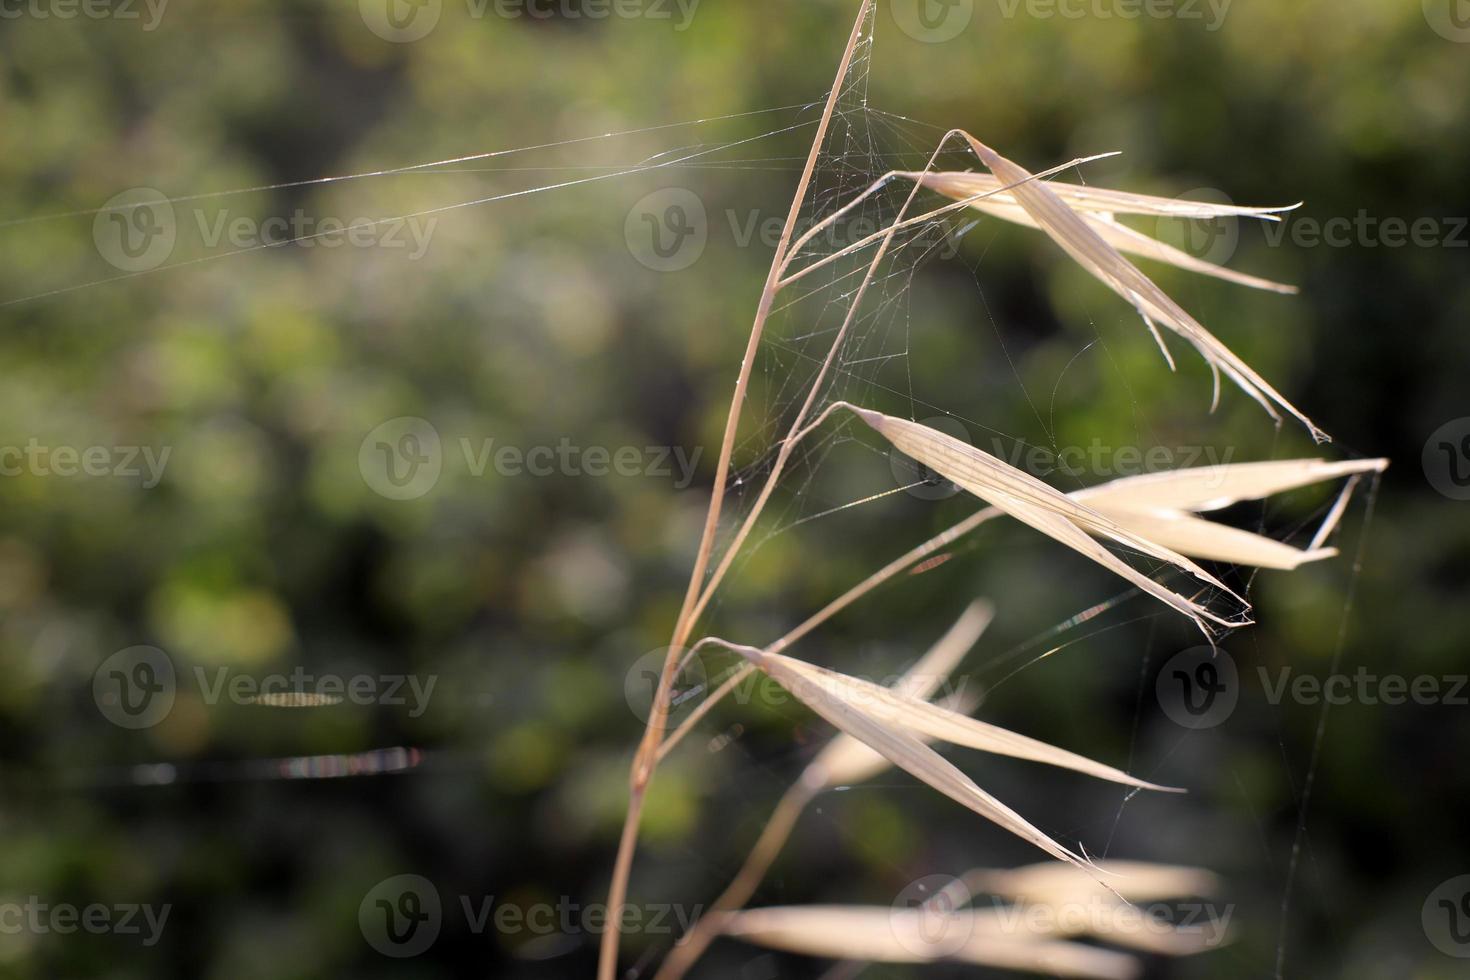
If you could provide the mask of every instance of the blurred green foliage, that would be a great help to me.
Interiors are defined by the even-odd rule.
[[[171,906],[162,938],[0,930],[0,973],[21,978],[590,976],[596,936],[473,930],[458,902],[597,903],[604,897],[640,721],[624,697],[626,671],[667,640],[692,559],[731,386],[770,253],[735,241],[725,214],[783,216],[811,130],[803,127],[725,155],[762,163],[639,173],[422,216],[428,247],[298,245],[230,253],[211,230],[299,213],[348,223],[427,211],[608,172],[696,142],[730,143],[793,124],[792,109],[361,180],[270,186],[811,102],[824,93],[857,3],[703,0],[691,19],[590,18],[578,3],[549,19],[484,16],[446,0],[436,29],[412,44],[384,41],[353,3],[172,0],[157,18],[38,16],[58,3],[4,6],[0,57],[0,446],[168,450],[162,475],[65,476],[31,465],[0,478],[0,902]],[[1459,976],[1423,933],[1420,908],[1438,883],[1469,871],[1465,707],[1269,704],[1258,670],[1327,674],[1341,645],[1341,670],[1444,677],[1466,672],[1470,505],[1435,492],[1420,463],[1430,433],[1469,411],[1465,232],[1456,247],[1301,247],[1245,223],[1232,266],[1302,285],[1290,299],[1164,271],[1158,281],[1339,440],[1325,452],[1393,456],[1395,468],[1346,515],[1341,560],[1252,581],[1259,625],[1227,644],[1242,672],[1242,705],[1223,727],[1193,734],[1170,723],[1152,695],[1159,665],[1196,638],[1136,599],[1112,611],[1107,632],[1041,632],[1119,591],[1117,583],[1019,527],[988,526],[937,570],[893,584],[801,645],[801,655],[854,672],[889,675],[927,646],[974,595],[995,599],[1001,615],[972,660],[991,720],[1191,789],[1189,797],[1138,797],[1018,765],[967,757],[966,769],[1048,831],[1113,856],[1203,865],[1224,874],[1238,941],[1191,962],[1150,964],[1158,977],[1270,976],[1284,939],[1288,976]],[[944,43],[923,43],[880,9],[869,104],[937,127],[962,126],[1034,169],[1081,154],[1124,151],[1084,171],[1091,183],[1170,196],[1212,187],[1243,203],[1308,202],[1290,220],[1455,218],[1468,214],[1470,46],[1442,36],[1416,2],[1236,0],[1218,27],[1180,18],[1027,16],[1033,6],[977,0],[968,30]],[[1227,386],[1220,412],[1208,414],[1208,371],[1188,353],[1172,375],[1133,315],[1035,234],[985,221],[912,281],[906,373],[923,402],[984,423],[978,443],[1209,446],[1247,460],[1315,451]],[[634,901],[698,906],[719,893],[785,785],[826,738],[824,726],[795,707],[723,706],[658,774],[633,883]],[[1036,858],[1023,844],[892,774],[814,808],[759,897],[762,903],[890,901],[911,879]],[[771,536],[739,564],[709,628],[750,643],[770,639],[971,505],[898,496]],[[475,474],[457,448],[495,446],[701,447],[691,487],[666,477]],[[434,677],[427,710],[380,702],[293,711],[210,697],[198,676]],[[670,185],[695,190],[711,214],[708,250],[688,269],[665,275],[635,261],[624,230],[636,201]],[[424,956],[396,961],[370,948],[358,912],[377,883],[403,873],[428,878],[445,902],[444,933]],[[143,643],[165,650],[178,672],[178,697],[164,721],[137,731],[111,725],[94,700],[93,675],[114,653]],[[176,198],[266,188],[178,202],[171,266],[133,276],[107,261],[105,202],[139,186]],[[384,422],[427,418],[443,441],[444,472],[423,497],[393,501],[364,477],[363,442]],[[368,752],[396,746],[425,751],[411,772],[330,780],[264,780],[250,761]],[[893,486],[882,459],[839,446],[801,503],[811,513]],[[823,966],[719,944],[703,976],[816,976]],[[1267,526],[1298,533],[1332,499],[1324,491],[1271,505]],[[673,937],[646,929],[627,937],[628,963]],[[1306,786],[1311,789],[1299,866],[1288,872]],[[779,385],[773,360],[755,383]]]

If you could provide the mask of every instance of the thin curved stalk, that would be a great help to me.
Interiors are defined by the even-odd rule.
[[[722,931],[728,914],[744,907],[768,872],[775,859],[788,841],[800,815],[818,793],[804,782],[798,781],[790,786],[777,805],[759,838],[730,884],[667,956],[653,980],[680,980]]]
[[[1003,515],[998,508],[988,507],[975,513],[914,548],[867,577],[786,634],[766,646],[767,652],[780,653],[890,579],[920,563],[988,521]],[[660,760],[687,736],[697,723],[755,669],[747,663],[742,665],[700,704],[660,746]]]
[[[727,419],[706,518],[690,579],[676,624],[667,657],[655,693],[649,719],[630,771],[630,797],[608,894],[609,925],[601,938],[597,980],[614,980],[625,904],[644,800],[657,760],[673,682],[678,664],[679,648],[687,641],[695,618],[694,610],[713,549],[742,408],[759,344],[774,301],[780,268],[791,242],[842,87],[861,39],[864,24],[870,21],[875,0],[863,0],[845,49],[794,198],[758,306]]]

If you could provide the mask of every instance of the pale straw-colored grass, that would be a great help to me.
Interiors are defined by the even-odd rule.
[[[934,705],[920,682],[892,690],[789,656],[794,644],[865,596],[996,517],[1010,516],[1108,569],[1197,624],[1206,633],[1246,625],[1247,604],[1195,559],[1288,570],[1336,554],[1328,543],[1360,478],[1383,470],[1382,459],[1339,463],[1310,460],[1237,464],[1131,477],[1068,494],[935,429],[866,406],[819,401],[872,283],[900,232],[968,208],[1043,231],[1085,270],[1134,306],[1173,368],[1160,326],[1186,339],[1204,358],[1216,377],[1212,405],[1221,399],[1219,377],[1224,374],[1279,422],[1281,409],[1300,420],[1320,443],[1327,435],[1129,261],[1123,252],[1248,286],[1287,294],[1292,288],[1225,269],[1172,248],[1115,220],[1121,214],[1198,218],[1232,216],[1274,220],[1281,209],[1242,208],[1178,201],[1046,180],[1079,160],[1034,174],[962,131],[948,133],[921,172],[890,172],[799,238],[794,233],[850,65],[872,22],[874,0],[862,1],[761,293],[725,426],[706,519],[645,732],[631,767],[629,804],[609,890],[609,924],[601,940],[598,980],[614,979],[622,917],[644,801],[657,766],[731,690],[756,669],[767,673],[841,733],[787,794],[736,881],[659,973],[660,980],[682,976],[719,931],[784,948],[824,949],[848,959],[855,950],[873,961],[899,955],[888,940],[858,926],[872,912],[840,907],[739,913],[813,794],[895,765],[1056,858],[1074,883],[1050,886],[1054,895],[1083,887],[1121,902],[1129,895],[1130,877],[1158,885],[1157,877],[1134,866],[1135,876],[1094,862],[1044,833],[991,795],[930,746],[945,741],[1083,773],[1139,789],[1161,788],[1097,761],[967,717],[974,705],[961,698]],[[783,636],[761,647],[711,637],[689,645],[696,628],[758,522],[796,447],[841,409],[854,414],[897,451],[913,457],[989,505],[874,571]],[[821,360],[747,512],[717,555],[724,499],[751,371],[778,294],[791,284],[837,260],[871,249],[871,259]],[[1200,517],[1224,506],[1344,476],[1347,484],[1306,549]],[[1130,977],[1137,964],[1130,956],[1070,942],[1066,936],[998,936],[976,929],[986,941],[963,947],[970,962],[1076,976]],[[887,228],[824,257],[803,262],[803,250],[818,233],[895,179],[911,182],[907,198]],[[672,732],[665,731],[675,677],[686,659],[714,646],[734,650],[746,659]],[[973,643],[990,614],[973,610],[957,624],[933,674],[945,674]],[[961,138],[990,172],[990,176],[934,170],[949,139]],[[1203,596],[1184,593],[1153,578],[1159,568],[1194,578]],[[1040,872],[1028,872],[1014,888],[1018,895],[1046,894]],[[921,190],[945,195],[951,203],[911,215]]]
[[[1103,861],[1095,866],[1109,876],[1105,887],[1060,864],[1041,865],[1008,870],[975,869],[963,874],[913,908],[845,905],[758,908],[726,915],[721,921],[722,934],[752,944],[810,956],[850,961],[892,963],[956,962],[1064,976],[1109,978],[1138,976],[1142,963],[1132,952],[1175,957],[1195,955],[1227,943],[1224,925],[1174,924],[1164,916],[1133,906],[1133,902],[1157,902],[1215,895],[1219,879],[1202,869],[1122,861]],[[1131,951],[1119,952],[1072,941],[1086,938]],[[989,907],[975,907],[972,903],[981,893],[993,896]]]
[[[1298,206],[1264,208],[1182,201],[1052,181],[1046,185],[1074,209],[1095,232],[1119,251],[1252,288],[1290,295],[1298,293],[1297,287],[1246,274],[1200,258],[1150,236],[1116,220],[1119,214],[1198,220],[1232,217],[1247,217],[1265,221],[1280,221],[1279,215]],[[968,172],[905,173],[904,175],[943,195],[969,204],[973,209],[1034,230],[1043,228],[995,175]]]

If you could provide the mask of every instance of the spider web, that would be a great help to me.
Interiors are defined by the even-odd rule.
[[[921,198],[909,207],[910,181],[885,174],[925,169],[946,130],[870,107],[867,96],[873,56],[873,31],[870,23],[841,89],[797,230],[824,229],[791,254],[789,276],[801,276],[779,294],[758,353],[758,383],[744,406],[722,544],[726,547],[778,464],[782,443],[798,421],[808,421],[841,400],[915,418],[941,414],[1027,447],[1048,447],[940,406],[922,394],[910,361],[919,327],[913,313],[914,281],[941,250],[961,242],[977,224],[959,210],[896,229],[880,260],[881,231],[932,206]],[[837,456],[850,451],[891,458],[893,450],[838,415],[800,442],[780,475],[777,492],[761,513],[760,528],[740,549],[734,575],[770,542],[820,518],[849,519],[845,512],[936,481],[934,476],[906,459],[889,460],[894,474],[908,473],[913,480],[847,497],[821,482]],[[1081,610],[976,668],[988,693],[1063,650],[1091,643],[1101,634],[1140,624],[1146,625],[1127,769],[1134,771],[1142,721],[1149,712],[1144,695],[1163,640],[1155,626],[1166,614],[1139,606],[1137,592],[1126,592]],[[1327,709],[1323,706],[1302,781],[1285,772],[1296,799],[1295,839],[1282,886],[1281,925],[1275,968],[1279,978],[1287,955],[1288,916],[1303,852],[1310,858],[1308,809],[1327,731]],[[1054,419],[1055,387],[1049,400],[1029,393],[1015,363],[1010,364],[1016,385],[1051,450],[1058,449]],[[1350,569],[1331,670],[1336,671],[1342,659],[1362,556],[1360,550]],[[1272,534],[1282,540],[1304,544],[1333,507],[1328,502]],[[1072,361],[1094,352],[1128,384],[1094,319],[1096,338],[1078,351]],[[940,151],[934,161],[938,169],[972,170],[975,160],[966,153]],[[1119,800],[1101,854],[1106,858],[1136,790]],[[1139,444],[1153,428],[1145,407],[1130,393]],[[999,336],[1002,331],[986,303],[977,265],[972,271],[978,300]],[[1362,534],[1365,538],[1379,483],[1369,481]],[[1257,530],[1265,533],[1272,506],[1261,505]],[[1256,575],[1246,572],[1242,594],[1248,598]],[[1132,316],[1127,312],[1102,315],[1117,323]],[[974,541],[961,541],[952,551],[975,548]],[[721,737],[721,751],[740,742]],[[1064,383],[1065,369],[1056,377],[1056,389]]]
[[[840,400],[918,419],[939,413],[1030,446],[1025,436],[1003,432],[963,413],[939,408],[916,379],[910,354],[924,338],[913,309],[915,280],[938,255],[959,246],[977,225],[962,209],[895,229],[895,222],[935,207],[925,193],[909,204],[911,182],[896,176],[863,196],[893,170],[916,171],[927,166],[945,130],[868,105],[875,35],[871,11],[840,92],[795,232],[817,231],[790,255],[787,276],[796,278],[778,294],[757,355],[753,384],[745,403],[718,553],[730,545],[739,522],[751,513],[760,490],[775,469],[783,440],[797,419],[811,420]],[[894,460],[880,441],[839,415],[796,445],[753,537],[738,551],[733,577],[769,542],[818,520],[851,518],[846,512],[934,482],[933,476]],[[663,169],[742,170],[788,167],[792,157],[759,155],[764,142],[816,128],[820,103],[740,114],[791,116],[753,138],[687,144],[627,166],[567,177],[525,190],[459,201],[374,223],[477,207],[517,197]],[[991,690],[1067,648],[1088,642],[1100,632],[1158,616],[1139,616],[1133,593],[1124,593],[1063,617],[1056,625],[984,663],[981,670]],[[564,148],[575,140],[351,175],[226,191],[218,194],[256,193],[318,183],[379,178],[410,171],[466,171],[467,165],[505,156]],[[1302,785],[1297,836],[1283,892],[1283,931],[1302,851],[1309,848],[1308,805],[1328,727],[1324,705]],[[878,471],[910,474],[847,496],[824,477],[849,452],[878,461]],[[0,302],[0,307],[24,304],[133,277],[127,275],[62,286]],[[1018,392],[1055,448],[1055,432],[1015,369]],[[971,169],[975,161],[967,152],[943,151],[936,162],[941,169]],[[1327,505],[1288,529],[1288,538],[1306,538]],[[1351,598],[1345,600],[1333,669],[1343,655]],[[998,334],[1004,330],[984,301],[977,263],[972,271],[978,299]],[[187,264],[239,255],[244,248],[137,274],[164,274]],[[1134,710],[1134,738],[1145,710],[1142,683]],[[1149,645],[1141,657],[1140,678],[1147,675],[1154,651]],[[1103,357],[1111,356],[1100,333],[1091,346]],[[605,144],[631,134],[623,132],[590,138]],[[40,219],[27,217],[0,223],[0,229]],[[1113,826],[1123,819],[1128,799],[1119,802]],[[77,211],[47,219],[91,216],[96,211]],[[303,236],[261,248],[295,244],[316,236]],[[1284,961],[1287,947],[1284,931],[1277,954]],[[1147,414],[1134,399],[1135,412],[1142,421]],[[1351,570],[1355,585],[1361,554]],[[810,409],[801,413],[815,384]],[[966,540],[955,549],[977,547]]]

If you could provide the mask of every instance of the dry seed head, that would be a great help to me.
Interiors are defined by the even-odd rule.
[[[1235,599],[1245,608],[1247,603],[1187,557],[1146,538],[1028,474],[979,449],[921,424],[839,402],[832,407],[847,407],[897,448],[983,500],[1100,564],[1191,618],[1209,636],[1206,620],[1231,629],[1247,623],[1223,619],[1211,609],[1165,587],[1121,560],[1093,538],[1101,537],[1177,567]]]
[[[1218,399],[1218,375],[1224,373],[1277,420],[1281,417],[1274,406],[1279,406],[1302,422],[1320,444],[1331,439],[1264,379],[1163,292],[1042,181],[1029,180],[1031,173],[966,133],[966,137],[973,150],[999,180],[1012,186],[1012,195],[1036,223],[1080,265],[1136,308],[1163,347],[1154,325],[1162,324],[1186,339],[1201,353],[1216,375],[1216,403]]]

